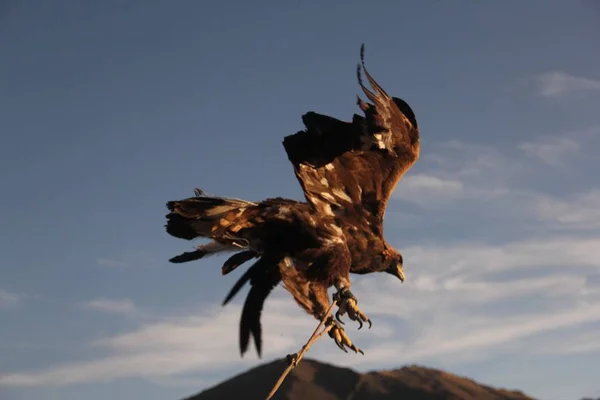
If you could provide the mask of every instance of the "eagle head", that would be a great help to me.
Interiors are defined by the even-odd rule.
[[[396,277],[404,283],[405,275],[403,269],[403,258],[401,254],[396,252],[396,253],[388,259],[388,267],[384,271]]]

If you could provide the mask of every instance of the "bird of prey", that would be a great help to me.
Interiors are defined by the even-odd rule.
[[[213,241],[170,259],[175,263],[196,260],[208,255],[228,251],[238,251],[223,264],[222,273],[226,274],[253,258],[258,258],[236,283],[225,300],[224,305],[249,281],[251,288],[244,303],[240,324],[240,348],[243,356],[252,335],[259,357],[261,352],[261,332],[260,317],[265,300],[277,284],[282,283],[301,307],[321,321],[328,306],[327,288],[335,286],[339,308],[335,316],[339,322],[345,313],[360,324],[372,321],[357,307],[357,300],[351,291],[350,273],[363,274],[374,272],[386,272],[404,281],[403,256],[387,242],[383,235],[383,219],[387,202],[397,183],[420,157],[419,129],[413,111],[404,100],[389,96],[364,67],[364,44],[361,48],[361,61],[357,67],[358,83],[371,104],[358,97],[357,102],[365,117],[355,114],[351,123],[313,112],[303,115],[304,130],[284,138],[283,145],[307,201],[303,202],[277,197],[257,202],[207,195],[197,188],[194,197],[166,203],[168,208],[166,231],[172,236],[189,240],[204,237]],[[339,347],[360,351],[347,336],[340,324],[330,317],[325,323],[333,326],[329,333]],[[362,80],[361,66],[372,89],[365,87]]]

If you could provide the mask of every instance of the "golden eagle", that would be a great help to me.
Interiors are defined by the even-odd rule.
[[[363,321],[371,324],[370,319],[357,308],[357,300],[351,291],[350,273],[363,274],[374,272],[387,272],[404,281],[403,256],[387,243],[383,235],[383,219],[387,202],[398,181],[419,158],[420,147],[418,126],[413,111],[405,101],[388,95],[369,74],[364,64],[364,44],[361,48],[361,61],[357,67],[358,83],[371,104],[358,98],[357,103],[365,116],[354,115],[351,123],[310,111],[301,117],[306,129],[284,138],[283,145],[308,202],[279,198],[271,198],[258,202],[207,195],[197,188],[194,197],[166,203],[168,208],[166,231],[172,236],[189,240],[201,237],[212,239],[210,243],[198,246],[195,251],[184,253],[171,259],[175,263],[196,260],[208,255],[226,251],[238,251],[223,264],[222,273],[226,274],[254,257],[258,259],[241,277],[224,300],[225,305],[248,281],[251,287],[243,307],[240,323],[240,347],[242,355],[247,351],[250,335],[254,337],[257,353],[261,354],[261,330],[260,317],[265,300],[276,285],[282,283],[302,308],[321,321],[328,307],[327,289],[333,285],[337,291],[333,296],[340,302],[336,320],[346,313],[362,327]],[[359,352],[336,321],[331,316],[326,323],[333,326],[329,334],[343,351],[346,347]],[[361,66],[373,90],[362,85]]]

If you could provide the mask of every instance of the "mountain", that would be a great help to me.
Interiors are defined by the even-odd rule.
[[[480,384],[472,380],[439,370],[414,365],[392,370],[386,370],[360,373],[350,369],[323,363],[310,359],[304,359],[288,376],[273,400],[301,400],[310,398],[316,400],[389,400],[393,399],[412,400],[440,400],[444,399],[463,400],[471,399],[488,400],[517,400],[534,399],[518,391],[512,391],[494,388]],[[251,369],[185,400],[213,400],[242,398],[246,400],[264,400],[274,384],[286,366],[285,361],[277,360]]]

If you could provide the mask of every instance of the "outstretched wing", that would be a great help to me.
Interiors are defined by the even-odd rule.
[[[364,44],[361,48],[361,61],[357,69],[358,81],[365,95],[372,103],[363,102],[359,97],[357,103],[366,116],[354,115],[352,123],[340,121],[334,118],[312,112],[305,114],[303,120],[306,129],[285,138],[283,144],[308,202],[320,213],[342,215],[351,223],[360,223],[350,219],[359,218],[361,223],[368,223],[372,229],[380,230],[387,202],[397,183],[408,169],[418,160],[420,148],[418,127],[413,111],[405,101],[389,96],[370,75],[364,65]],[[361,76],[361,65],[373,90],[369,90],[363,84]]]

